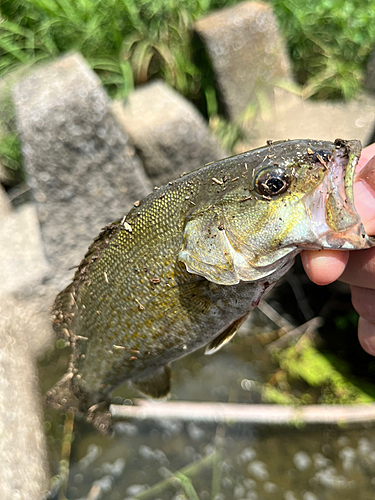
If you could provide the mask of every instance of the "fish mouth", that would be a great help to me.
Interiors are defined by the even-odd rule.
[[[357,140],[345,141],[337,138],[334,143],[335,149],[331,158],[326,166],[327,172],[319,188],[315,191],[309,204],[310,208],[309,212],[315,215],[313,223],[316,236],[320,248],[340,250],[348,250],[363,249],[375,246],[375,238],[366,233],[360,217],[355,208],[354,201],[353,187],[356,167],[361,153],[361,143]]]

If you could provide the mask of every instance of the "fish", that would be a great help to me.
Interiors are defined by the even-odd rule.
[[[150,398],[165,398],[171,390],[171,362],[204,346],[207,354],[213,354],[229,341],[259,302],[288,271],[300,251],[323,249],[348,250],[364,249],[375,245],[375,238],[366,234],[354,205],[353,188],[355,170],[361,151],[360,141],[337,139],[333,142],[304,139],[277,142],[203,166],[155,190],[143,200],[135,202],[133,208],[123,217],[104,228],[89,248],[69,285],[57,297],[51,310],[54,330],[72,349],[66,375],[46,395],[46,402],[56,408],[83,416],[103,433],[112,428],[109,410],[110,395],[114,388],[126,381]]]

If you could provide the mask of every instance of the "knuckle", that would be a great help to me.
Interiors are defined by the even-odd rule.
[[[352,286],[351,289],[353,306],[360,316],[361,316],[369,321],[375,322],[375,290],[362,287]]]

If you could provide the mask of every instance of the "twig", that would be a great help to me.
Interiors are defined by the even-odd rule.
[[[175,476],[181,475],[189,478],[195,475],[199,472],[201,472],[203,468],[210,467],[215,459],[216,454],[215,452],[198,461],[193,463],[186,466],[179,471],[173,476],[164,480],[163,480],[150,488],[146,490],[141,492],[134,496],[134,500],[146,500],[150,498],[154,498],[161,493],[170,486],[177,487],[181,487],[181,479]]]
[[[117,419],[152,419],[194,421],[217,423],[225,423],[230,422],[252,424],[277,425],[289,425],[296,421],[308,424],[336,424],[343,422],[356,424],[366,422],[375,423],[375,404],[347,405],[307,405],[303,406],[262,404],[201,403],[184,401],[160,403],[157,404],[143,400],[136,400],[137,406],[111,405],[110,410],[113,417]]]
[[[293,325],[282,316],[271,306],[264,300],[258,304],[258,309],[266,316],[277,325],[281,329],[286,329],[287,331],[291,330],[295,328],[294,325]]]
[[[60,474],[63,478],[60,489],[59,494],[59,500],[66,500],[66,493],[68,484],[69,468],[71,449],[72,438],[74,423],[74,414],[71,412],[67,412],[65,418],[63,433],[62,446],[60,466]]]
[[[290,286],[296,299],[296,302],[306,321],[310,319],[315,315],[308,301],[300,281],[296,275],[292,273],[288,273],[285,279]]]
[[[276,340],[271,343],[266,348],[271,351],[282,348],[289,343],[292,339],[296,339],[300,336],[304,335],[309,334],[320,327],[324,324],[324,319],[318,316],[318,317],[313,318],[305,323],[296,328],[285,333]]]
[[[225,429],[223,426],[218,426],[216,430],[215,443],[215,453],[216,451],[215,457],[213,463],[212,488],[211,495],[212,500],[214,500],[220,492],[221,486],[222,459],[224,439]]]

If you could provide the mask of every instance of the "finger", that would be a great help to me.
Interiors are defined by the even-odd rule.
[[[361,220],[364,225],[367,234],[371,235],[375,235],[375,192],[370,185],[363,181],[357,181],[354,185],[354,196],[355,206],[357,211],[361,218]],[[375,173],[374,175],[374,182],[375,180]]]
[[[375,248],[365,250],[350,252],[349,262],[345,270],[341,276],[340,280],[355,286],[364,287],[371,289],[375,289]]]
[[[375,155],[364,165],[360,165],[356,175],[353,188],[354,190],[354,199],[356,208],[365,226],[366,232],[371,235],[375,233]],[[375,144],[370,147],[374,150]]]
[[[358,335],[359,341],[363,349],[368,353],[375,356],[375,324],[361,317],[360,316],[358,326]]]
[[[343,251],[321,250],[323,251],[303,251],[301,257],[305,271],[310,279],[315,283],[319,285],[325,285],[334,281],[340,277],[344,270],[349,258],[349,252]]]
[[[356,172],[359,172],[368,162],[371,158],[375,156],[375,143],[373,143],[362,150],[358,163],[356,167]]]
[[[368,321],[375,323],[375,290],[362,287],[351,286],[351,290],[353,307],[355,308],[359,315]]]

